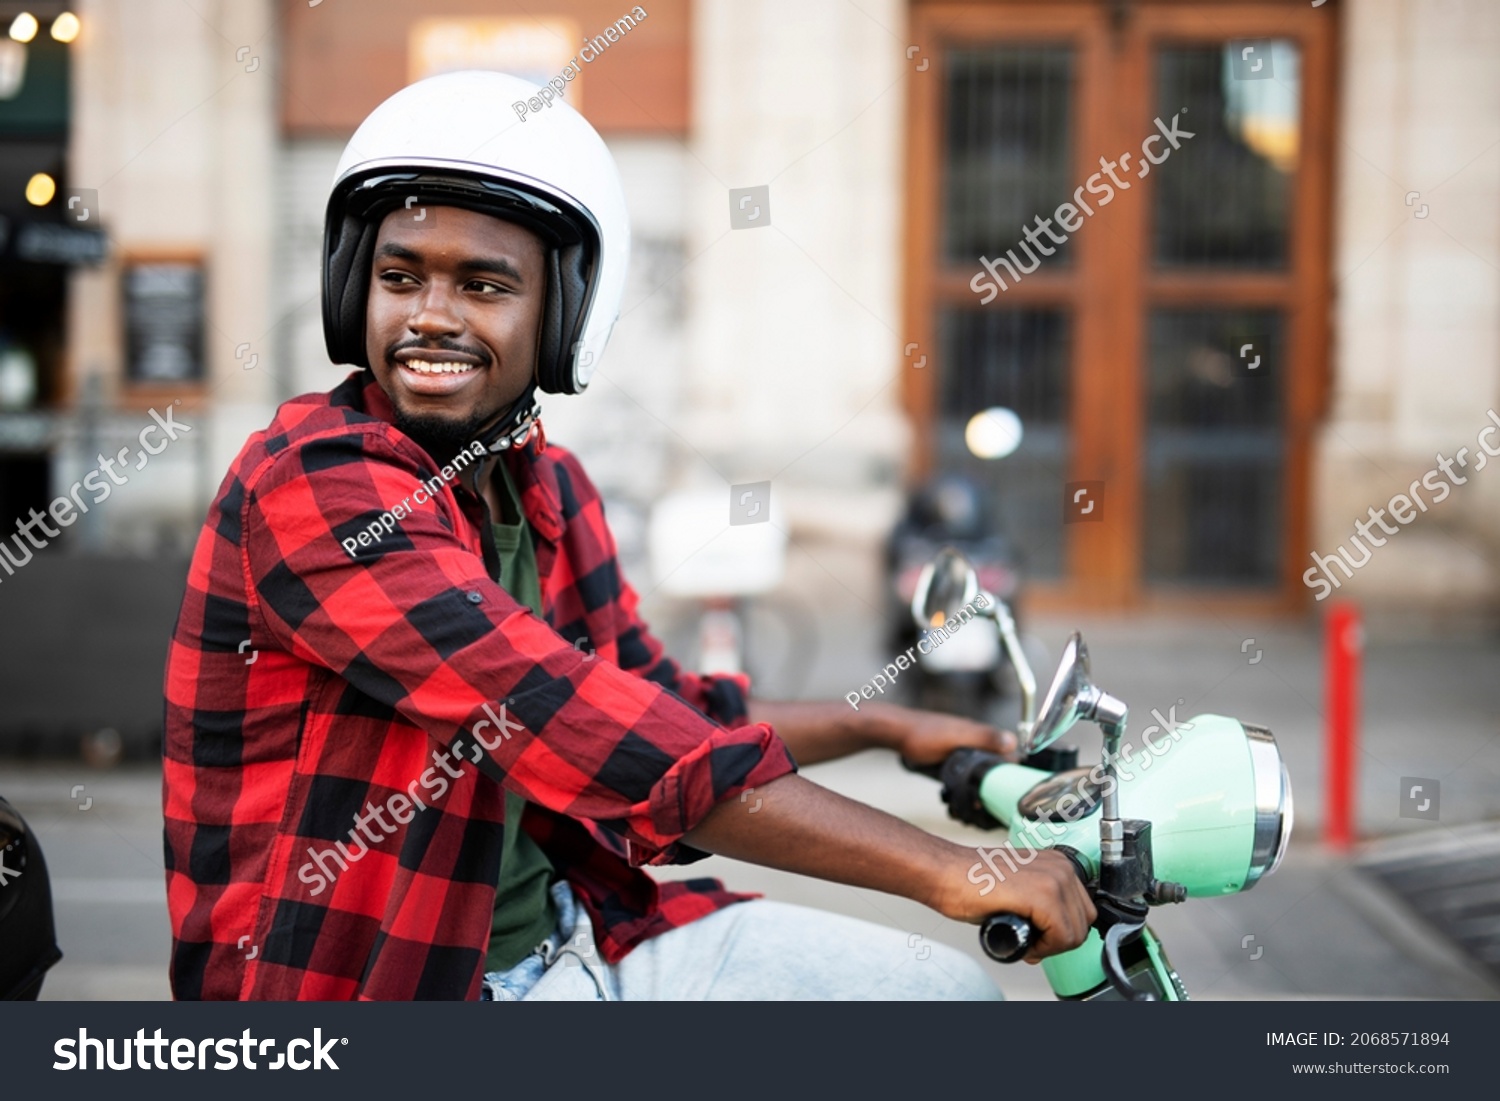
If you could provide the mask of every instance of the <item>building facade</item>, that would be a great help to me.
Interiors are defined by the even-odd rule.
[[[451,67],[496,66],[545,78],[599,39],[565,93],[602,132],[621,165],[636,241],[629,290],[609,351],[587,396],[544,401],[548,435],[578,451],[613,503],[622,544],[638,550],[651,505],[672,489],[721,489],[740,484],[770,481],[793,546],[787,581],[863,614],[880,605],[880,545],[911,482],[943,470],[975,478],[1022,549],[1036,606],[1313,612],[1323,588],[1393,612],[1490,617],[1495,609],[1500,477],[1475,468],[1500,394],[1500,66],[1500,8],[1480,0],[1013,2],[657,0],[636,10],[615,1],[388,0],[80,0],[68,61],[66,124],[4,139],[55,154],[58,220],[72,191],[96,192],[106,257],[0,273],[0,334],[38,365],[0,413],[4,506],[14,514],[53,499],[172,406],[191,427],[57,543],[65,555],[180,553],[239,443],[288,395],[331,386],[344,373],[323,355],[317,288],[322,205],[341,145],[367,110],[412,78]],[[1000,407],[1018,416],[1022,441],[1007,458],[980,459],[964,437],[972,417]],[[63,8],[4,2],[0,19],[35,10],[44,28]],[[29,293],[56,304],[49,333]]]

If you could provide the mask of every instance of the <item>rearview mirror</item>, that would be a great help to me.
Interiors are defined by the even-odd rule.
[[[1088,650],[1080,634],[1075,631],[1068,640],[1055,675],[1042,704],[1027,747],[1027,752],[1036,752],[1048,747],[1080,720],[1093,717],[1099,691],[1092,682]]]
[[[914,593],[911,608],[914,621],[919,630],[940,627],[949,619],[957,616],[960,610],[973,604],[979,592],[978,578],[974,568],[962,553],[951,547],[945,547],[923,569]]]

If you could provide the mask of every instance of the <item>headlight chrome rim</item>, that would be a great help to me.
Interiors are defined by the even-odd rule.
[[[1277,870],[1285,856],[1294,820],[1293,797],[1287,769],[1274,736],[1268,728],[1242,722],[1251,758],[1255,803],[1255,819],[1250,861],[1243,890],[1248,890],[1262,878]]]

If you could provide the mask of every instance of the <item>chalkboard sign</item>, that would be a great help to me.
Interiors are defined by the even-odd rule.
[[[203,333],[204,281],[201,263],[189,261],[132,262],[123,272],[124,315],[126,332],[127,379],[140,383],[183,383],[203,380]]]

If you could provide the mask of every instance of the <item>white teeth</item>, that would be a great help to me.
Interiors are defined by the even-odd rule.
[[[468,372],[476,367],[472,364],[445,362],[439,363],[414,358],[404,361],[404,366],[419,373],[428,374],[454,374]]]

